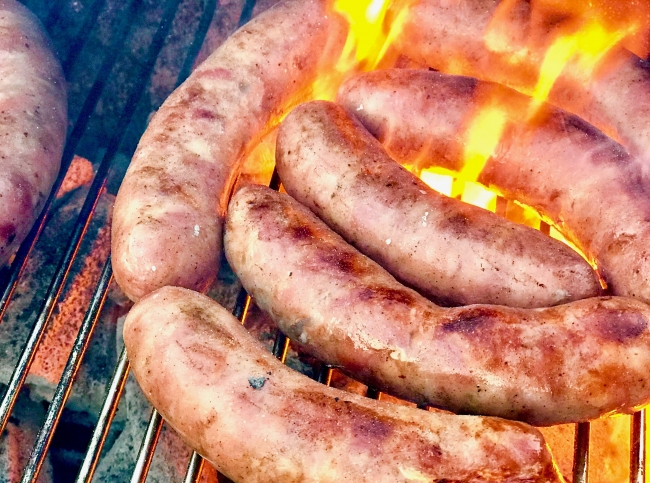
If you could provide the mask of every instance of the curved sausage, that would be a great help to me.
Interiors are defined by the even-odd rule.
[[[227,259],[247,291],[293,341],[328,364],[340,366],[359,381],[413,402],[430,404],[460,413],[482,414],[520,420],[540,426],[590,420],[611,412],[629,412],[650,400],[650,375],[646,369],[650,363],[650,306],[634,299],[610,297],[591,298],[547,309],[522,309],[491,305],[474,305],[456,308],[441,308],[396,281],[389,273],[355,250],[304,207],[289,197],[256,185],[237,191],[229,206],[224,242]]]
[[[28,233],[39,214],[59,172],[62,153],[67,127],[67,105],[66,84],[59,64],[52,51],[50,42],[37,18],[21,4],[13,0],[0,0],[0,140],[0,241],[0,266],[7,262]]]
[[[335,51],[337,56],[345,39],[345,24],[339,17],[327,14],[326,0],[286,0],[261,15],[234,34],[191,74],[188,80],[169,97],[152,119],[140,142],[116,199],[112,231],[112,258],[116,280],[126,295],[135,300],[163,285],[179,285],[198,290],[206,289],[217,273],[221,244],[222,222],[233,181],[236,177],[241,157],[250,142],[262,135],[263,128],[307,92],[320,66]]]
[[[525,483],[560,482],[541,433],[525,424],[484,417],[464,416],[424,411],[369,399],[319,384],[283,365],[254,340],[231,314],[211,299],[186,289],[166,287],[148,296],[135,305],[127,317],[124,328],[124,338],[133,371],[145,394],[169,424],[177,430],[188,443],[231,480],[248,483],[349,482],[397,483],[443,481]]]
[[[650,303],[650,172],[646,170],[618,144],[579,118],[551,106],[542,106],[533,123],[520,119],[517,113],[525,113],[530,99],[504,87],[463,77],[423,71],[392,70],[361,75],[344,84],[339,93],[339,102],[357,115],[363,124],[384,143],[389,154],[401,163],[418,157],[457,170],[462,168],[465,125],[472,119],[478,106],[488,98],[508,108],[509,122],[498,145],[477,180],[485,185],[496,187],[505,196],[530,205],[559,226],[564,234],[598,264],[599,271],[614,295],[637,297]],[[356,111],[361,104],[364,110]]]
[[[583,258],[567,246],[531,228],[515,224],[487,211],[437,193],[390,158],[376,139],[340,106],[324,101],[315,101],[296,107],[281,124],[277,142],[276,166],[284,187],[291,196],[309,208],[359,250],[380,264],[398,279],[442,305],[496,304],[526,308],[546,307],[601,294],[600,283],[594,271]]]

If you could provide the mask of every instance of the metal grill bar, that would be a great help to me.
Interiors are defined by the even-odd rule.
[[[588,483],[589,461],[589,455],[590,423],[580,423],[576,424],[573,472],[573,483]]]
[[[157,410],[153,409],[150,419],[138,456],[133,474],[131,479],[131,483],[144,483],[146,479],[153,458],[156,445],[158,441],[163,424],[163,420]]]
[[[217,0],[207,0],[193,41],[188,50],[188,52],[182,67],[177,78],[176,86],[178,86],[184,82],[190,74],[194,62],[199,52],[209,28],[217,8]]]
[[[51,8],[48,13],[48,15],[44,22],[45,29],[49,31],[56,24],[60,16],[64,4],[64,0],[55,0]]]
[[[193,452],[191,456],[187,471],[183,483],[197,483],[200,479],[204,464],[204,460],[197,452]]]
[[[90,12],[87,16],[73,43],[66,59],[62,63],[62,69],[67,79],[69,74],[84,46],[89,37],[90,32],[96,23],[100,13],[105,4],[106,0],[95,0],[91,7]]]
[[[630,483],[645,483],[646,438],[646,409],[634,414],[632,418],[631,445],[630,458]]]
[[[130,367],[125,348],[123,348],[106,395],[97,423],[92,434],[91,439],[75,483],[88,483],[91,481],[100,457],[101,452],[120,401],[127,379]]]
[[[101,310],[105,301],[108,287],[112,279],[110,257],[105,265],[94,293],[87,312],[80,329],[47,413],[45,421],[38,434],[35,445],[23,475],[21,483],[26,483],[35,481],[39,473],[53,434],[71,390],[73,381],[81,364],[82,359],[88,346]]]

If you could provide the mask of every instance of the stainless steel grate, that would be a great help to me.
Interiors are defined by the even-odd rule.
[[[142,109],[141,99],[179,14],[189,2],[201,5],[201,14],[194,20],[192,37],[183,49],[184,57],[176,76],[176,85],[180,84],[189,74],[215,15],[220,15],[223,6],[215,0],[167,0],[159,5],[141,0],[87,0],[82,2],[52,1],[48,10],[35,0],[24,0],[28,7],[36,11],[52,36],[67,25],[66,12],[80,4],[84,13],[77,23],[76,34],[69,35],[66,44],[58,47],[67,80],[72,82],[79,71],[79,60],[102,18],[112,33],[105,41],[106,47],[94,80],[83,91],[63,154],[63,168],[52,192],[57,192],[77,149],[97,133],[88,133],[89,126],[96,120],[98,107],[107,89],[133,57],[133,36],[137,19],[155,13],[158,19],[155,31],[146,45],[137,45],[142,52],[129,74],[137,79],[126,93],[122,111],[115,113],[114,127],[110,132],[96,174],[43,300],[36,320],[0,402],[0,429],[4,430],[48,324],[52,316],[95,211],[100,196],[120,168],[114,165],[118,152],[130,157],[135,146],[132,140],[138,138],[144,128],[148,111]],[[36,481],[92,336],[112,280],[110,257],[105,264],[50,405],[22,477],[23,482]],[[92,479],[127,380],[129,365],[125,351],[121,352],[86,453],[78,469],[77,482],[88,482]],[[49,219],[55,199],[54,194],[48,198],[44,211],[18,252],[11,266],[0,270],[0,321],[15,297],[16,289],[31,253]],[[645,483],[645,410],[633,415],[631,432],[630,477],[631,483]],[[163,422],[159,414],[154,410],[143,438],[131,482],[145,482]],[[576,426],[573,479],[575,483],[586,483],[588,479],[590,424],[584,423]],[[203,466],[202,458],[194,453],[189,462],[184,482],[195,482],[199,480]],[[243,323],[249,310],[250,299],[241,290],[233,312]],[[240,3],[239,26],[252,17],[257,0],[246,0]],[[284,362],[290,342],[280,333],[275,339],[273,353]],[[324,366],[314,372],[321,383],[330,384],[332,370]],[[368,396],[378,398],[380,393],[369,388]],[[271,183],[278,187],[276,175]],[[229,481],[221,476],[219,481]]]

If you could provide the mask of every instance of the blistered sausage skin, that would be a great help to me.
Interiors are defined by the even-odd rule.
[[[610,297],[591,298],[545,309],[523,309],[491,305],[441,308],[396,281],[389,273],[354,249],[303,206],[288,196],[258,185],[239,190],[230,202],[224,240],[227,259],[247,291],[291,339],[321,360],[340,367],[362,382],[417,403],[426,403],[460,413],[482,414],[520,420],[540,426],[590,420],[611,412],[629,412],[650,400],[650,377],[647,368],[650,363],[650,306],[635,299]]]
[[[324,101],[314,101],[296,107],[282,123],[277,140],[276,166],[284,187],[290,195],[309,208],[359,250],[377,262],[403,282],[443,305],[495,304],[527,308],[551,306],[601,294],[600,283],[594,271],[582,257],[565,245],[531,228],[510,222],[490,212],[437,193],[389,157],[376,139],[340,106]]]
[[[220,305],[203,295],[181,288],[165,287],[142,299],[128,314],[124,328],[124,339],[133,372],[145,394],[165,419],[196,450],[232,481],[244,483],[361,482],[382,483],[438,481],[535,483],[561,481],[553,467],[551,458],[540,432],[527,425],[494,418],[435,413],[373,400],[322,385],[283,365],[250,336],[237,320]]]
[[[546,54],[558,37],[575,33],[579,27],[586,29],[589,22],[578,23],[569,3],[567,8],[560,2],[545,10],[547,4],[520,0],[463,0],[451,2],[447,0],[417,0],[410,7],[402,33],[397,40],[401,51],[423,65],[428,65],[442,72],[469,76],[506,85],[530,95],[536,87]],[[550,91],[548,100],[555,105],[577,115],[620,142],[646,165],[650,162],[650,68],[647,62],[618,45],[601,57],[572,55]],[[611,3],[610,14],[615,15],[617,4]],[[589,66],[593,58],[600,59],[593,66]],[[607,28],[611,24],[606,21],[602,24]]]
[[[333,52],[338,52],[345,38],[345,31],[339,18],[326,14],[326,0],[286,0],[261,15],[238,31],[193,72],[186,82],[169,97],[152,119],[140,142],[116,199],[112,231],[112,258],[116,281],[130,298],[136,300],[151,291],[165,285],[177,285],[200,290],[205,289],[216,275],[221,247],[222,223],[231,187],[237,173],[239,160],[248,145],[279,112],[311,85],[320,64]]]
[[[506,197],[516,199],[533,207],[556,223],[566,236],[597,262],[599,270],[614,295],[636,297],[650,303],[650,172],[646,170],[618,144],[577,117],[550,106],[542,106],[532,124],[515,119],[508,124],[499,143],[478,179],[482,184],[495,186]],[[339,101],[356,115],[369,130],[383,142],[390,155],[401,163],[417,158],[423,163],[435,163],[457,171],[463,166],[463,135],[478,106],[488,98],[508,107],[508,113],[526,112],[529,98],[501,86],[468,78],[423,71],[392,70],[361,75],[344,84],[339,93]]]
[[[67,126],[67,105],[66,86],[60,66],[51,49],[50,42],[37,18],[21,4],[13,0],[0,0],[0,267],[10,258],[27,234],[38,216],[58,174]]]

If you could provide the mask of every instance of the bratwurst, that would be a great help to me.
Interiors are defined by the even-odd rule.
[[[125,322],[124,338],[134,375],[148,398],[166,420],[198,452],[230,479],[241,483],[342,482],[413,482],[433,481],[535,483],[563,481],[554,468],[542,435],[535,429],[524,424],[493,418],[435,413],[373,400],[321,385],[283,365],[253,339],[233,316],[211,299],[186,289],[165,287],[144,298],[132,308]]]
[[[474,305],[456,308],[441,308],[396,281],[389,273],[350,246],[305,207],[289,197],[263,186],[244,187],[234,195],[229,207],[224,242],[227,259],[247,291],[293,341],[326,363],[341,367],[359,381],[413,402],[430,404],[460,413],[482,414],[520,420],[540,426],[590,420],[611,412],[629,412],[650,401],[650,327],[650,306],[635,299],[609,297],[591,298],[547,309],[523,309],[491,305]]]
[[[527,308],[550,306],[599,295],[602,291],[596,273],[582,257],[565,245],[531,228],[510,222],[488,211],[437,193],[389,157],[380,144],[355,118],[349,116],[341,106],[324,101],[312,101],[293,110],[281,125],[277,141],[276,166],[284,187],[291,196],[312,210],[336,232],[403,282],[443,305],[495,304]]]
[[[67,127],[67,107],[66,84],[59,64],[51,49],[50,42],[37,18],[21,4],[13,0],[0,0],[0,140],[0,245],[0,267],[5,264],[26,236],[40,213],[59,172],[62,153]]]
[[[332,63],[330,57],[339,53],[345,39],[345,23],[340,17],[327,14],[326,0],[285,0],[256,18],[234,34],[201,65],[192,74],[163,104],[152,119],[138,146],[117,196],[112,227],[112,258],[116,281],[129,298],[136,300],[157,288],[167,285],[178,285],[198,290],[207,288],[217,273],[222,240],[222,223],[231,189],[239,169],[239,163],[246,149],[264,134],[263,130],[271,120],[279,118],[285,108],[307,95],[321,63]]]
[[[520,115],[528,111],[531,99],[505,87],[464,77],[424,71],[392,70],[365,74],[352,78],[340,88],[339,101],[363,123],[384,145],[390,155],[401,163],[418,159],[422,168],[433,163],[457,171],[463,167],[464,132],[468,123],[474,118],[477,106],[485,104],[485,98],[502,107],[508,118],[503,134],[478,178],[479,183],[497,188],[505,197],[528,204],[559,226],[564,235],[577,245],[590,259],[596,260],[599,271],[614,295],[636,297],[650,303],[650,173],[618,144],[579,118],[549,105],[537,106],[536,116],[530,122]]]

